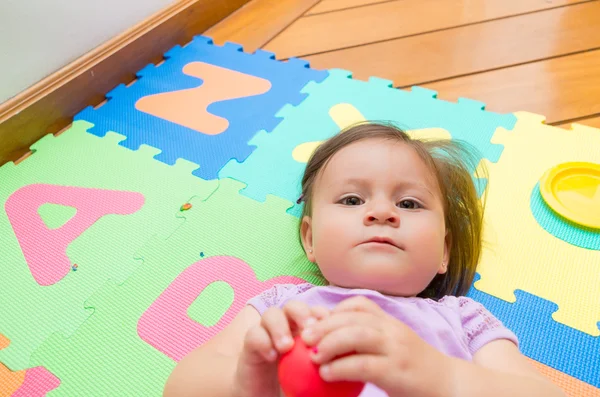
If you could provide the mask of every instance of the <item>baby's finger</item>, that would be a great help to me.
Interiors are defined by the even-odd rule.
[[[289,301],[283,308],[284,312],[290,321],[290,325],[293,332],[297,329],[301,329],[310,324],[316,321],[311,314],[311,308],[306,304],[302,302],[298,301]]]
[[[271,362],[275,361],[277,357],[277,351],[275,350],[268,332],[262,326],[254,326],[247,331],[244,341],[244,349],[248,354],[248,358],[253,364],[258,363],[264,360]]]
[[[344,312],[356,312],[354,311],[373,313],[371,314],[379,315],[384,314],[383,310],[373,301],[363,296],[358,296],[356,297],[350,298],[343,301],[334,308],[333,313]]]
[[[326,318],[330,315],[330,310],[322,306],[314,306],[312,307],[311,308],[311,312],[312,316],[316,318],[318,320],[322,320]]]
[[[386,382],[385,376],[389,374],[389,362],[386,356],[363,354],[356,354],[343,357],[321,366],[319,370],[321,377],[328,382],[344,380],[345,381],[355,381],[372,383],[382,388],[389,386]]]
[[[289,324],[288,319],[283,311],[277,308],[270,308],[262,315],[261,324],[267,331],[277,351],[282,354],[290,350],[293,345],[293,341]]]
[[[384,334],[377,328],[369,326],[359,325],[352,325],[354,326],[343,327],[335,330],[325,335],[315,348],[312,357],[313,361],[318,364],[326,363],[337,357],[352,353],[365,354],[385,354],[385,343]]]
[[[311,346],[317,343],[327,334],[339,328],[357,325],[361,325],[378,327],[381,322],[379,318],[369,313],[357,312],[341,312],[329,316],[302,331],[301,335],[304,342]]]

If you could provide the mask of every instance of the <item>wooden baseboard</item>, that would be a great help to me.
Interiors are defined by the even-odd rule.
[[[57,133],[71,123],[73,116],[87,106],[100,104],[104,99],[105,94],[120,83],[128,83],[135,79],[135,73],[149,63],[158,63],[162,58],[162,54],[175,45],[188,43],[194,35],[200,34],[226,17],[250,0],[180,0],[90,52],[11,99],[0,105],[0,165],[6,162],[16,160],[28,152],[30,145],[48,133]]]

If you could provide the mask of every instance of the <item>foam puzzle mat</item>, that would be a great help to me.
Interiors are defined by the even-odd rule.
[[[249,298],[277,283],[322,283],[315,266],[306,259],[297,236],[300,180],[308,157],[320,143],[347,125],[360,120],[392,121],[414,136],[465,140],[478,148],[489,171],[486,190],[485,249],[476,279],[468,295],[481,302],[518,335],[522,351],[540,371],[562,387],[569,396],[600,396],[600,230],[581,227],[557,215],[540,196],[540,179],[549,168],[571,161],[600,162],[600,130],[575,124],[569,130],[545,125],[543,116],[522,112],[503,114],[486,111],[483,102],[462,98],[455,103],[439,100],[435,92],[417,86],[408,91],[393,88],[390,81],[374,78],[358,82],[345,70],[313,70],[301,59],[279,62],[268,52],[245,53],[238,44],[217,45],[200,35],[183,47],[177,46],[165,54],[165,62],[142,69],[133,84],[112,89],[102,107],[83,109],[68,130],[57,136],[47,135],[31,147],[33,154],[18,164],[8,163],[0,167],[0,270],[0,396],[160,396],[169,373],[183,356],[222,331]],[[600,203],[600,185],[588,197]]]

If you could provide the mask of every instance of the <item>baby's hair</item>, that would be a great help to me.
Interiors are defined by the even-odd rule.
[[[317,148],[308,161],[302,181],[302,191],[298,202],[304,202],[302,217],[312,214],[312,195],[316,179],[334,155],[341,149],[353,143],[368,139],[382,139],[404,143],[413,148],[436,178],[440,188],[449,240],[450,254],[447,273],[437,274],[425,290],[417,296],[437,300],[447,295],[461,296],[467,293],[473,281],[482,250],[483,204],[479,197],[474,178],[487,178],[485,168],[478,168],[479,156],[476,149],[462,141],[446,139],[433,139],[421,140],[412,138],[400,128],[387,123],[364,122],[350,126],[326,141]]]

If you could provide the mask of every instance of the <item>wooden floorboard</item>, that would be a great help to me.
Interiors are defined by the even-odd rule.
[[[600,115],[592,117],[591,117],[578,120],[574,121],[570,121],[565,123],[557,124],[562,127],[567,127],[574,123],[580,124],[591,127],[598,128],[600,129]]]
[[[474,1],[470,0],[404,0],[379,3],[363,7],[353,8],[300,18],[269,43],[265,48],[276,53],[279,60],[294,56],[303,56],[391,39],[449,28],[572,4],[580,3],[587,0],[517,0],[509,1],[487,0]]]
[[[455,101],[461,96],[485,102],[489,111],[508,112],[523,110],[545,115],[549,124],[600,114],[600,50],[597,50],[523,65],[422,85],[438,91],[440,98]]]
[[[245,51],[252,52],[262,47],[308,10],[312,8],[320,0],[296,0],[292,2],[287,2],[279,0],[252,0],[220,22],[207,30],[204,34],[212,38],[216,44],[223,44],[226,40],[243,45]]]
[[[578,52],[600,47],[600,2],[588,2],[484,23],[362,46],[305,57],[316,69],[340,68],[352,71],[355,78],[366,79],[371,75],[393,80],[396,86],[407,86],[440,80]]]
[[[367,5],[391,1],[404,1],[402,0],[322,0],[316,5],[308,11],[305,15],[313,15],[328,12],[351,8],[364,6]]]
[[[586,119],[585,119],[577,121],[577,123],[592,127],[599,128],[600,130],[600,116],[592,118]]]

